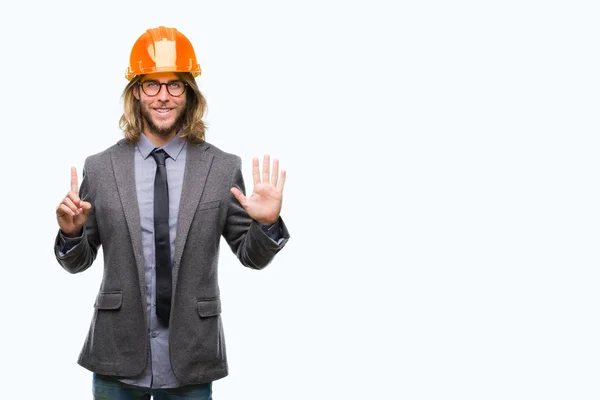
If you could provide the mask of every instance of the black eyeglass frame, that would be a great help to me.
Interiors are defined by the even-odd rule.
[[[164,83],[161,83],[155,80],[150,79],[148,80],[138,82],[138,84],[143,92],[148,96],[150,97],[154,97],[158,95],[161,91],[162,89],[162,85],[165,85],[168,94],[174,97],[179,97],[185,94],[188,84],[185,82],[181,80],[175,80]],[[169,89],[169,84],[173,83],[174,82],[179,82],[183,84],[183,92],[180,94],[176,95],[171,93]],[[152,82],[159,85],[159,89],[156,93],[152,95],[147,93],[143,85],[143,84],[147,82]]]

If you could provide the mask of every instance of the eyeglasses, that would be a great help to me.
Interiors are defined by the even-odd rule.
[[[162,88],[162,85],[165,85],[168,93],[172,96],[177,97],[182,95],[185,91],[186,87],[186,83],[178,80],[171,81],[166,83],[161,83],[157,81],[153,80],[147,80],[139,83],[144,93],[148,96],[155,96],[159,93]]]

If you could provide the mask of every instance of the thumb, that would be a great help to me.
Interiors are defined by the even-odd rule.
[[[247,199],[244,195],[238,188],[234,187],[233,186],[230,190],[231,192],[241,205],[245,208],[245,205],[247,201]]]

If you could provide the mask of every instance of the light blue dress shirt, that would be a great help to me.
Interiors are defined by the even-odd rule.
[[[146,301],[149,326],[150,349],[148,365],[140,377],[134,378],[120,379],[125,383],[138,386],[157,388],[172,388],[182,386],[172,372],[169,356],[169,333],[168,328],[162,325],[157,318],[155,310],[156,300],[156,273],[154,235],[154,182],[156,171],[156,162],[149,154],[156,148],[143,133],[136,145],[134,157],[136,188],[140,217],[141,234],[145,271]],[[185,140],[177,136],[161,148],[169,155],[165,161],[169,195],[169,229],[171,264],[175,253],[175,242],[179,207],[183,183],[187,151]]]

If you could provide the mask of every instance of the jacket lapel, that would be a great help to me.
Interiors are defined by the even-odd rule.
[[[173,292],[175,293],[180,262],[191,224],[203,192],[213,159],[213,155],[206,152],[209,146],[206,142],[199,144],[188,144],[183,184],[178,219],[178,223],[175,244],[175,249],[173,269]]]
[[[128,144],[125,140],[121,140],[111,154],[112,165],[114,173],[119,197],[124,214],[131,239],[136,263],[143,310],[146,310],[145,275],[142,244],[140,220],[139,210],[137,198],[135,176],[134,155],[135,145]]]

